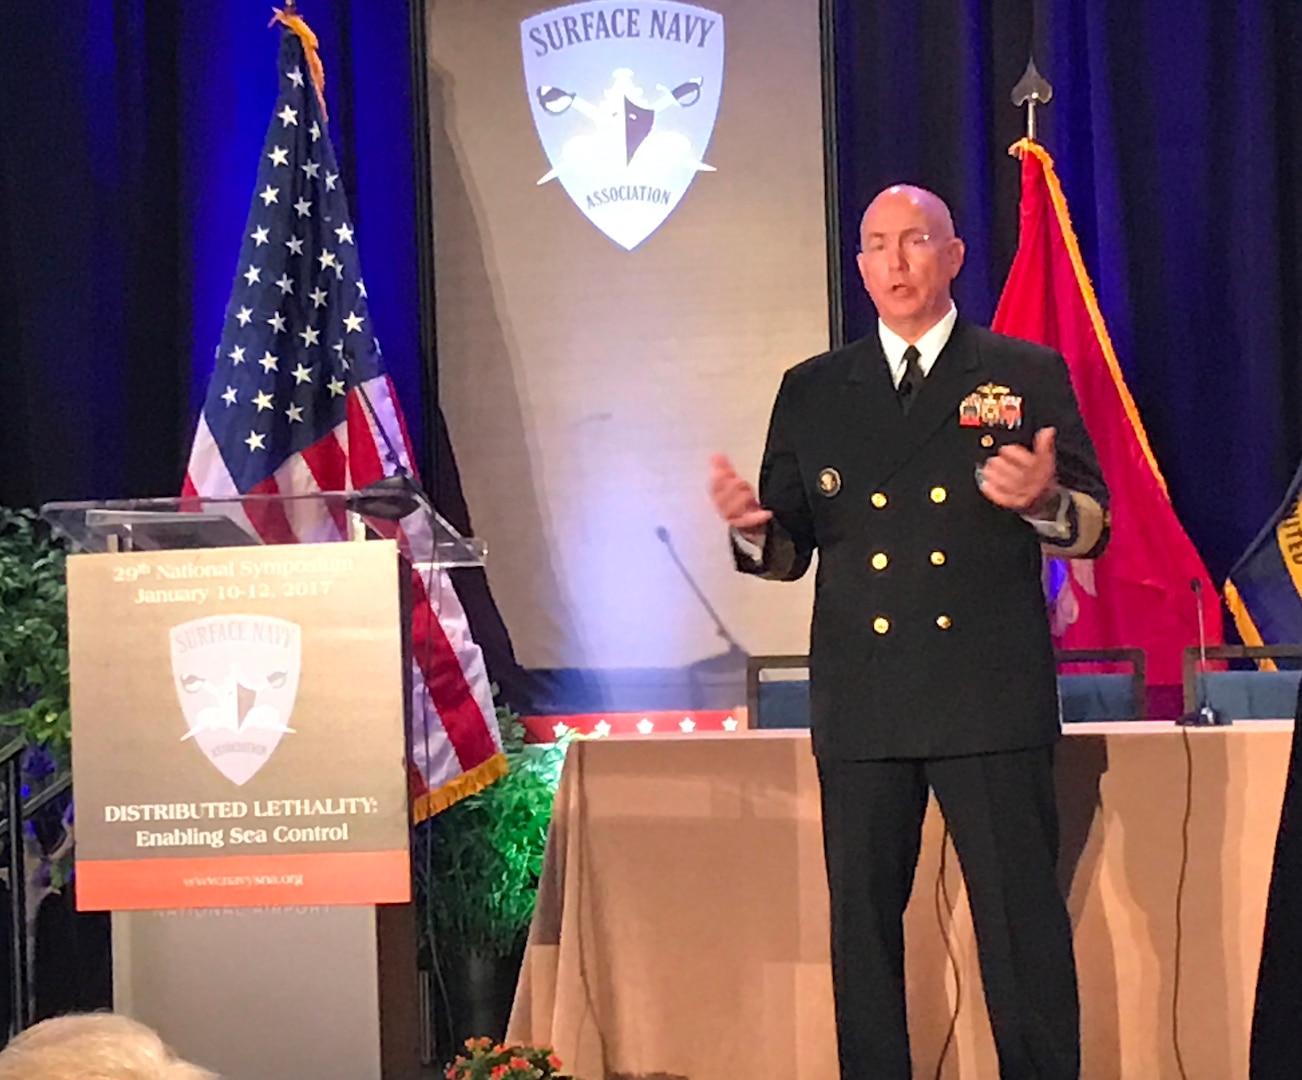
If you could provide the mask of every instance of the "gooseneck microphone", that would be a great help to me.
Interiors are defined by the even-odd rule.
[[[1207,650],[1206,642],[1201,579],[1194,577],[1189,583],[1195,599],[1199,642],[1199,667],[1195,675],[1195,684],[1197,688],[1195,709],[1181,717],[1177,723],[1186,726],[1227,726],[1230,722],[1221,711],[1212,706],[1207,694],[1206,677]]]

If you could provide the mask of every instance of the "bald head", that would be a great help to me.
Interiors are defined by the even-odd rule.
[[[953,239],[956,234],[950,209],[940,197],[927,189],[912,185],[900,184],[886,188],[871,201],[861,219],[861,245],[866,246],[866,240],[875,215],[878,219],[893,206],[901,204],[912,207],[922,214],[926,220],[928,232],[936,239]]]
[[[861,220],[861,251],[857,259],[861,276],[884,324],[907,341],[914,342],[948,313],[952,304],[950,287],[962,265],[965,251],[962,241],[956,237],[952,217],[944,201],[928,190],[911,185],[895,185],[881,192],[870,203]]]

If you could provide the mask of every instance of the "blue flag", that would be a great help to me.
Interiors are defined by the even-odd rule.
[[[1224,590],[1227,603],[1234,617],[1243,641],[1251,646],[1302,642],[1302,470],[1301,466],[1291,482],[1283,502],[1231,571]]]

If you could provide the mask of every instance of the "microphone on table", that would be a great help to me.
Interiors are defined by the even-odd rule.
[[[1185,714],[1176,722],[1185,726],[1227,726],[1230,722],[1222,711],[1212,706],[1207,695],[1206,680],[1206,641],[1202,597],[1202,586],[1200,578],[1192,578],[1189,584],[1196,601],[1200,659],[1199,669],[1196,674],[1197,698],[1197,707],[1191,712]]]

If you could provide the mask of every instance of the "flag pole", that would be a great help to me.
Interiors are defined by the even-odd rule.
[[[1047,104],[1053,97],[1053,87],[1039,72],[1031,56],[1024,74],[1012,90],[1011,98],[1014,105],[1020,107],[1026,105],[1026,138],[1032,142],[1036,141],[1036,104]]]

